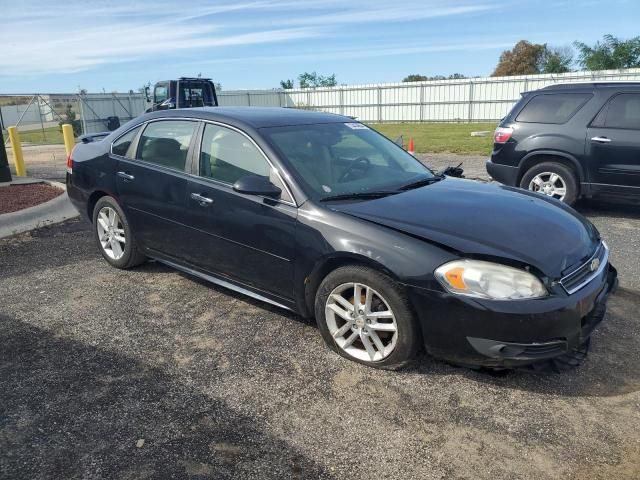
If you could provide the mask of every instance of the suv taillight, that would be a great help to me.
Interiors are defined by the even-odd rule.
[[[503,144],[507,142],[511,137],[513,133],[513,128],[509,127],[499,127],[495,129],[494,138],[494,142],[499,144]]]
[[[68,174],[72,174],[73,172],[73,152],[75,148],[75,145],[74,147],[68,156],[67,161],[67,172]]]

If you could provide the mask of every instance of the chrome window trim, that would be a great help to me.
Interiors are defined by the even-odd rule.
[[[149,125],[156,122],[181,121],[194,122],[196,125],[189,141],[189,146],[193,140],[193,136],[198,133],[198,125],[200,121],[196,118],[182,117],[167,117],[163,118],[153,118],[144,122],[139,124],[139,126],[143,126],[138,138],[138,143],[136,146],[136,157],[138,156],[138,150],[140,147],[140,139]],[[181,170],[177,168],[168,167],[164,165],[139,158],[130,158],[124,157],[135,162],[139,162],[143,165],[151,165],[168,171],[169,172],[175,172],[187,174],[187,167],[189,160],[189,150],[187,150],[187,158],[185,159],[184,166]]]
[[[141,123],[129,129],[112,142],[110,148],[110,154],[130,161],[139,162],[144,165],[150,165],[164,169],[171,172],[187,173],[186,169],[187,163],[185,161],[185,167],[181,170],[169,167],[152,162],[137,158],[130,158],[112,153],[113,143],[128,133],[136,128],[141,128],[141,131],[137,134],[141,136],[144,131],[149,125],[151,123],[162,121],[173,121],[171,120],[187,121],[199,123],[200,119],[185,117],[163,117],[165,118],[151,119]],[[139,142],[140,138],[138,138],[138,143],[136,146],[136,150],[135,154],[137,155],[137,150],[139,146]],[[197,126],[194,130],[195,135],[197,132]]]
[[[293,201],[269,198],[271,200],[296,207],[298,206],[292,193],[288,185],[281,174],[279,169],[274,166],[274,165],[263,150],[247,133],[236,127],[217,121],[205,119],[199,119],[206,124],[211,124],[232,130],[242,135],[248,139],[260,153],[266,161],[267,163],[276,174],[282,183],[289,197]],[[198,166],[198,175],[193,175],[200,179],[211,181],[220,185],[232,188],[233,184],[221,181],[210,177],[206,177],[199,174],[200,160],[200,154],[202,151],[202,144],[204,137],[204,129],[200,138],[200,144],[197,152]]]
[[[598,269],[592,273],[578,285],[568,290],[562,283],[595,259],[599,258],[598,255],[600,248],[598,247],[595,252],[586,262],[582,264],[572,272],[561,279],[559,283],[569,295],[575,293],[584,287],[594,279],[599,276],[608,265],[609,249],[605,242],[601,242],[604,252]]]

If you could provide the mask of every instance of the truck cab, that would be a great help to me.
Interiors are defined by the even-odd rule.
[[[214,85],[211,79],[203,78],[196,78],[182,77],[176,80],[168,80],[157,82],[153,88],[153,96],[148,86],[145,90],[147,101],[152,104],[146,111],[147,113],[152,111],[196,107],[217,106],[218,103]]]

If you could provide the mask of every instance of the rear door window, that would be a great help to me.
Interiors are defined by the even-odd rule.
[[[640,130],[640,94],[619,94],[611,100],[606,111],[606,118],[604,121],[604,128],[610,128],[629,129]]]
[[[187,156],[190,144],[198,123],[194,121],[164,120],[149,123],[141,135],[136,158],[148,162],[177,170],[184,171]]]
[[[564,93],[560,94],[543,94],[537,95],[530,100],[520,112],[515,120],[519,122],[532,123],[561,124],[566,122],[572,117],[583,107],[592,96],[590,93]]]

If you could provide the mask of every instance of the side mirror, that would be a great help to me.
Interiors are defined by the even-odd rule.
[[[281,194],[281,189],[273,184],[267,177],[256,175],[247,175],[237,180],[233,186],[234,190],[240,193],[265,196],[272,198],[279,198]]]
[[[148,86],[147,85],[144,89],[145,97],[147,102],[151,102],[152,101],[151,98],[150,87]]]

